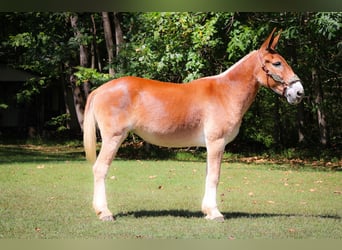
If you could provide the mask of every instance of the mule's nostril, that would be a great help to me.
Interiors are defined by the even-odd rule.
[[[297,91],[297,96],[302,96],[303,94],[303,92],[299,91]]]

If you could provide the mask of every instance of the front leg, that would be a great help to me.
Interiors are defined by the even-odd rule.
[[[224,149],[225,146],[224,139],[220,139],[207,143],[207,169],[205,185],[205,192],[204,197],[202,203],[202,212],[207,215],[205,218],[210,220],[223,221],[224,217],[220,212],[217,207],[216,198],[218,182],[219,182],[221,162]]]

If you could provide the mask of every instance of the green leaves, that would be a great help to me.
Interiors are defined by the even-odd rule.
[[[67,124],[67,122],[71,120],[70,114],[64,114],[51,118],[51,120],[46,123],[47,125],[56,127],[56,131],[59,132],[60,132],[64,131],[68,129]]]
[[[259,40],[257,42],[258,35],[257,37],[256,30],[249,26],[241,24],[237,25],[240,22],[237,22],[236,27],[230,34],[230,40],[227,47],[228,59],[232,59],[235,61],[239,59],[245,55],[245,54],[254,49],[257,49],[258,44]]]
[[[34,36],[33,38],[32,33],[26,32],[11,36],[9,36],[10,44],[11,46],[16,47],[20,47],[29,48],[35,41]]]
[[[17,102],[20,103],[30,102],[34,96],[38,95],[39,94],[41,89],[49,83],[49,79],[45,77],[38,78],[34,77],[32,77],[25,82],[23,87],[16,95]]]
[[[222,44],[222,38],[218,32],[222,27],[218,26],[225,14],[221,13],[193,13],[183,12],[179,13],[163,12],[159,13],[143,13],[139,15],[137,24],[139,27],[128,35],[131,37],[129,48],[124,53],[125,58],[130,61],[127,65],[127,74],[132,74],[161,80],[177,82],[187,82],[205,75],[212,75],[212,62],[211,58],[218,57],[214,54],[220,54],[223,58],[224,54],[218,52],[219,48],[218,45]]]
[[[342,13],[334,12],[336,13],[330,13],[320,12],[322,13],[317,13],[316,12],[315,17],[312,21],[313,25],[317,26],[316,32],[321,35],[325,36],[329,41],[337,36],[338,32],[341,28],[342,24],[341,23],[342,17]]]
[[[4,103],[0,103],[0,109],[7,109],[8,107],[8,105]]]
[[[111,79],[111,77],[109,74],[103,73],[98,72],[96,69],[89,68],[78,66],[74,68],[78,70],[73,74],[77,77],[76,85],[77,84],[79,85],[85,82],[90,82],[95,86],[93,87],[97,87]]]

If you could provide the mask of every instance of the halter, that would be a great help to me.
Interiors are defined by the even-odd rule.
[[[264,64],[259,51],[258,50],[258,55],[260,62],[262,66],[262,70],[266,73],[267,77],[267,85],[270,89],[269,81],[268,80],[270,76],[275,82],[280,83],[284,87],[283,89],[282,96],[285,96],[286,89],[287,89],[289,85],[299,80],[290,81],[292,82],[288,83],[285,81],[284,81],[282,77],[276,74],[271,73],[266,67],[266,65]]]

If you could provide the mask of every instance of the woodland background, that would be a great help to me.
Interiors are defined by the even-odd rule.
[[[183,12],[169,13],[163,12],[133,13],[109,12],[94,13],[50,12],[21,12],[19,13],[0,13],[0,64],[29,73],[31,76],[12,93],[6,92],[5,84],[0,81],[0,113],[4,114],[13,106],[30,110],[21,114],[26,122],[16,128],[0,127],[0,140],[15,137],[39,137],[51,139],[60,138],[64,139],[81,138],[84,105],[87,96],[92,90],[110,79],[128,75],[132,75],[165,81],[184,83],[200,77],[218,74],[231,66],[250,51],[258,48],[274,27],[283,30],[281,39],[277,49],[301,79],[305,89],[305,97],[303,102],[296,106],[292,106],[271,91],[261,87],[256,100],[244,117],[240,133],[230,147],[239,150],[277,149],[292,148],[323,148],[341,152],[342,113],[341,108],[341,84],[342,38],[341,33],[342,13],[336,12],[325,13],[321,12],[233,13],[213,12],[197,13]],[[59,101],[55,112],[49,112],[46,104],[56,97]],[[6,119],[5,115],[0,116],[0,121]],[[128,140],[137,139],[130,136]]]

